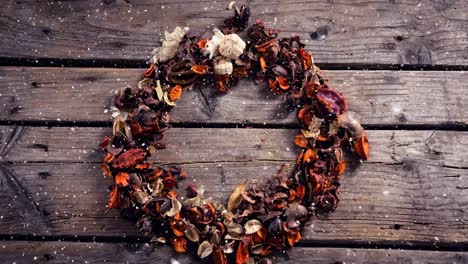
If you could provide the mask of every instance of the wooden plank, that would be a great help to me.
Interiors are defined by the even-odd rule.
[[[303,239],[317,241],[348,241],[400,243],[465,243],[468,237],[466,208],[468,204],[468,181],[466,148],[468,133],[449,131],[370,131],[371,159],[363,164],[351,164],[343,178],[342,201],[336,212],[328,216],[323,216],[305,229]],[[22,204],[9,204],[16,196],[0,200],[0,234],[102,235],[109,236],[138,235],[132,222],[120,218],[115,210],[108,212],[105,206],[111,179],[102,176],[97,162],[102,155],[96,149],[97,138],[88,139],[93,132],[99,137],[99,128],[75,128],[75,132],[67,128],[26,128],[15,142],[8,151],[3,151],[2,182],[15,181],[23,188],[7,185],[2,187],[2,193],[20,193],[22,200],[33,204],[37,217],[17,218],[16,211]],[[236,185],[246,178],[257,178],[262,183],[285,162],[292,163],[295,157],[294,150],[290,143],[294,130],[276,129],[173,129],[173,143],[156,155],[157,160],[163,163],[182,163],[190,176],[186,184],[195,181],[200,185],[210,186],[208,195],[220,200],[225,200]],[[29,147],[33,141],[40,147]]]
[[[165,264],[177,262],[181,264],[190,263],[203,263],[194,257],[172,252],[170,248],[165,246],[156,247],[146,244],[94,243],[54,242],[12,241],[0,241],[0,253],[4,262],[21,264],[26,263],[92,263],[160,263]],[[330,248],[317,247],[319,248],[294,248],[288,252],[288,258],[281,256],[275,257],[275,263],[302,263],[307,264],[328,263],[412,263],[416,264],[448,263],[460,264],[468,262],[468,252],[450,252],[402,250],[364,249]]]
[[[412,71],[406,72],[384,71],[326,71],[326,76],[330,79],[331,85],[345,94],[349,101],[350,109],[359,113],[362,117],[363,123],[372,125],[423,124],[468,123],[468,104],[463,103],[468,99],[468,75],[464,72],[429,72]],[[0,119],[22,121],[52,120],[56,122],[65,121],[110,121],[110,112],[105,112],[112,104],[113,90],[128,85],[135,86],[142,73],[143,69],[63,68],[48,68],[0,67]],[[255,85],[249,79],[241,82],[227,95],[218,95],[211,87],[201,87],[202,93],[198,90],[185,92],[172,114],[172,122],[236,123],[296,124],[295,113],[288,112],[282,101],[282,97],[273,95],[265,85]]]
[[[167,145],[166,149],[159,150],[154,156],[150,158],[153,162],[164,164],[178,163],[183,164],[197,164],[223,162],[243,162],[294,161],[298,152],[296,146],[292,143],[293,136],[300,132],[294,129],[282,129],[226,128],[222,129],[212,128],[171,128],[163,141]],[[98,163],[102,161],[104,152],[99,149],[98,145],[104,137],[112,135],[111,128],[75,127],[40,127],[0,126],[0,133],[4,147],[0,153],[0,161],[10,163],[43,162],[78,163]],[[416,160],[436,166],[459,167],[465,167],[465,162],[468,158],[468,152],[464,151],[468,146],[468,132],[446,131],[429,131],[373,130],[368,132],[372,153],[370,162],[389,163],[387,164]],[[18,134],[15,138],[9,134]]]
[[[364,1],[360,0],[324,1],[284,1],[254,1],[250,3],[252,10],[252,21],[256,18],[261,18],[273,26],[282,29],[284,36],[300,35],[316,56],[316,61],[320,63],[368,63],[391,64],[451,64],[468,65],[468,54],[466,50],[468,46],[468,8],[465,1],[432,1],[422,4],[419,0],[396,1]],[[49,3],[41,1],[25,0],[19,1],[8,0],[0,12],[1,57],[94,59],[131,59],[146,60],[149,53],[158,43],[163,30],[186,25],[198,30],[204,30],[221,24],[224,18],[231,15],[231,11],[225,10],[228,2],[198,1],[179,0],[175,1],[152,1],[148,0],[134,1],[113,0],[99,1],[85,0]]]

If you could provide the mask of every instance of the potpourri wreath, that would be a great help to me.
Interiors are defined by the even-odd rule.
[[[240,263],[255,261],[262,263],[272,263],[267,257],[273,251],[285,251],[301,239],[301,229],[307,221],[313,219],[316,215],[331,212],[336,208],[339,200],[339,179],[345,170],[344,151],[352,150],[363,160],[368,159],[369,151],[367,137],[356,114],[347,110],[347,101],[340,93],[330,88],[318,67],[314,65],[312,55],[306,51],[298,36],[278,39],[279,30],[267,28],[264,22],[257,19],[248,31],[248,43],[236,34],[248,27],[250,12],[248,7],[235,8],[234,16],[225,20],[221,29],[214,29],[211,39],[202,38],[202,34],[178,27],[171,33],[166,32],[162,47],[155,49],[149,65],[137,87],[120,89],[115,98],[113,136],[105,138],[100,145],[106,152],[102,168],[105,174],[113,177],[114,182],[108,203],[108,208],[120,208],[123,215],[137,220],[137,228],[145,234],[152,235],[151,242],[170,243],[177,252],[184,253],[193,248],[201,259],[211,259],[213,263],[226,263],[230,260]],[[170,126],[169,113],[185,90],[201,84],[205,85],[214,84],[221,93],[227,93],[240,79],[250,76],[257,83],[266,83],[274,94],[283,95],[288,105],[298,108],[297,117],[302,132],[294,137],[294,143],[302,149],[291,174],[287,177],[285,165],[265,184],[261,185],[255,180],[245,181],[234,189],[227,202],[227,206],[210,198],[205,199],[203,186],[188,185],[184,199],[178,194],[178,184],[188,176],[180,167],[161,168],[148,162],[147,158],[165,146],[160,140]]]

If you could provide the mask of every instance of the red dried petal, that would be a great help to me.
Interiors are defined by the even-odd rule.
[[[128,168],[133,166],[137,163],[143,160],[146,156],[146,152],[142,149],[136,148],[132,148],[120,155],[113,161],[112,166],[117,169]]]
[[[322,89],[316,93],[315,98],[317,109],[320,114],[325,117],[331,116],[333,117],[341,114],[347,110],[347,100],[339,93],[333,90],[329,89]]]

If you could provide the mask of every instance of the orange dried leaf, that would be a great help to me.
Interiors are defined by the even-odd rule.
[[[170,89],[168,96],[170,100],[173,102],[178,101],[176,100],[180,99],[183,90],[182,87],[183,86],[177,85]]]
[[[346,164],[347,165],[345,161],[342,161],[336,165],[335,170],[336,171],[338,175],[342,175],[344,172],[346,168]]]
[[[187,249],[187,241],[185,238],[181,237],[172,237],[170,241],[172,246],[173,246],[174,250],[179,253],[186,253]]]
[[[305,186],[301,185],[299,185],[296,189],[297,195],[299,199],[303,199],[303,198],[305,195]]]
[[[139,163],[141,164],[137,164],[135,167],[135,169],[139,169],[141,170],[146,169],[151,165],[148,163]]]
[[[284,90],[286,90],[290,88],[290,87],[289,83],[287,79],[281,76],[277,76],[279,77],[276,77],[276,81],[278,82],[280,88]]]
[[[254,245],[262,243],[266,241],[267,235],[267,231],[265,227],[262,227],[262,228],[251,236],[252,242]]]
[[[281,94],[281,91],[277,89],[278,82],[277,81],[272,79],[268,79],[268,81],[269,87],[272,92],[277,95]]]
[[[287,238],[288,242],[291,247],[301,239],[301,235],[300,232],[297,232],[297,233],[293,235],[289,234],[288,233]]]
[[[112,191],[111,191],[108,202],[108,208],[112,209],[113,208],[120,208],[121,201],[120,192],[117,185],[115,184]]]
[[[291,189],[289,190],[289,194],[288,201],[290,201],[291,202],[295,200],[297,196],[297,192],[293,189]]]
[[[116,175],[115,180],[115,182],[118,186],[123,187],[127,187],[129,184],[129,174],[125,172],[120,172]]]
[[[104,163],[100,165],[101,169],[105,175],[110,176],[112,176],[112,173],[109,166],[106,164]]]
[[[363,134],[354,144],[354,149],[356,153],[361,159],[365,160],[369,159],[369,145],[367,137],[367,135]]]
[[[196,65],[192,66],[191,70],[195,73],[201,75],[205,75],[207,72],[208,74],[209,68],[210,70],[209,66],[205,65]]]
[[[173,232],[175,236],[182,237],[185,235],[185,231],[187,227],[187,225],[181,220],[174,218],[172,219],[171,219],[169,223]]]
[[[244,264],[248,263],[249,259],[249,251],[247,243],[243,242],[245,241],[240,241],[236,254],[236,264]]]
[[[155,71],[155,64],[151,64],[149,68],[143,73],[143,76],[146,78],[150,78],[151,76]]]
[[[104,159],[105,164],[106,163],[109,163],[110,162],[114,159],[115,155],[111,153],[107,153]]]
[[[226,86],[223,81],[216,81],[216,84],[219,92],[223,93],[227,93],[228,91],[227,87]]]
[[[264,57],[262,57],[264,56],[260,57],[260,62],[261,68],[262,70],[266,70],[267,68],[267,64]]]
[[[317,151],[314,149],[309,148],[304,154],[303,160],[305,161],[303,162],[310,162],[314,160],[316,160],[317,156]]]
[[[294,137],[294,143],[298,146],[304,148],[306,148],[308,144],[308,141],[303,134],[299,134]]]
[[[206,44],[208,41],[208,39],[203,39],[199,41],[198,40],[197,44],[200,49],[204,49],[206,45]]]
[[[274,46],[272,45],[276,45],[276,41],[275,39],[271,39],[271,40],[259,45],[255,45],[256,50],[260,53],[265,53],[269,47]]]
[[[303,67],[306,69],[310,69],[313,64],[312,59],[312,57],[310,53],[301,48],[299,51],[299,53],[303,59]]]

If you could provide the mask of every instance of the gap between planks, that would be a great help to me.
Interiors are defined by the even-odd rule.
[[[461,243],[443,242],[436,243],[432,242],[399,240],[389,241],[370,241],[368,242],[356,240],[311,240],[303,239],[294,246],[294,248],[339,248],[343,249],[347,248],[358,249],[396,249],[407,250],[430,251],[459,252],[468,252],[468,242]],[[150,243],[152,236],[126,236],[80,235],[40,235],[0,234],[0,241],[30,241],[53,242],[69,242],[92,243]]]
[[[300,126],[295,124],[278,124],[258,123],[248,122],[238,123],[216,122],[212,123],[200,122],[170,122],[170,126],[174,128],[229,128],[248,129],[253,128],[276,129],[300,129]],[[468,131],[468,124],[460,122],[445,122],[447,123],[433,124],[367,124],[363,123],[362,126],[367,130],[405,130],[409,131],[420,130],[455,131]],[[48,127],[112,127],[112,121],[68,121],[46,120],[0,120],[0,126],[11,126]]]
[[[148,67],[148,62],[144,60],[104,59],[74,59],[44,58],[18,58],[0,57],[0,66],[35,67],[71,67],[88,68],[92,67],[101,68],[139,68],[144,69]],[[468,71],[468,65],[436,64],[384,64],[362,63],[317,63],[315,64],[323,70],[380,70],[403,71]]]

